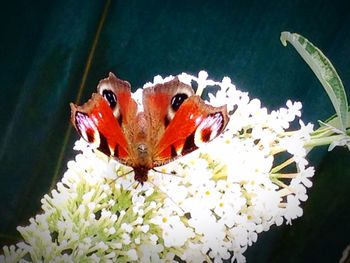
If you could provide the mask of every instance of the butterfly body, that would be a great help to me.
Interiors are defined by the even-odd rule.
[[[142,183],[148,180],[148,171],[155,167],[163,165],[195,150],[203,143],[209,142],[223,131],[228,121],[226,106],[216,107],[208,105],[198,96],[194,95],[193,89],[176,78],[163,84],[159,84],[143,89],[142,104],[138,104],[132,97],[129,83],[119,79],[110,72],[109,77],[100,81],[97,89],[99,93],[94,93],[89,101],[80,107],[71,102],[71,121],[80,135],[98,150],[124,164],[133,168],[135,180]]]

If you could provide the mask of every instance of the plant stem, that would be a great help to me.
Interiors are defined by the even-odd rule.
[[[299,174],[297,173],[290,173],[286,174],[278,173],[274,173],[276,174],[272,174],[270,175],[276,178],[285,178],[290,179],[294,178]]]
[[[281,170],[287,166],[293,163],[294,162],[293,158],[290,158],[281,164],[275,167],[271,170],[271,174],[273,174]]]
[[[342,135],[334,135],[332,136],[325,137],[319,138],[311,138],[309,141],[305,142],[304,146],[307,148],[311,149],[317,146],[328,145],[332,143],[334,141],[336,141],[342,138],[344,136]]]

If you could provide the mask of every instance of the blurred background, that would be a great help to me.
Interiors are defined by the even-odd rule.
[[[335,112],[325,92],[315,76],[290,44],[284,48],[279,41],[281,31],[297,32],[305,36],[325,53],[335,66],[350,95],[350,2],[345,0],[285,1],[151,1],[87,1],[77,0],[55,1],[14,1],[1,4],[0,15],[0,83],[1,87],[0,110],[0,238],[1,245],[16,243],[20,237],[16,230],[16,225],[27,225],[29,218],[40,212],[40,200],[63,175],[67,161],[74,157],[73,144],[78,137],[69,122],[70,111],[69,102],[85,102],[95,90],[97,83],[111,71],[121,78],[129,81],[135,89],[159,74],[163,76],[185,72],[196,75],[202,69],[207,71],[211,79],[219,80],[228,75],[240,90],[249,92],[251,98],[259,98],[270,111],[285,105],[287,99],[303,102],[302,120],[316,124],[318,119],[324,120]],[[327,153],[327,147],[321,147],[310,153],[310,163],[316,167],[316,174],[313,180],[314,186],[308,192],[309,198],[303,206],[304,216],[292,222],[292,226],[275,227],[268,232],[260,235],[258,241],[245,254],[248,262],[338,262],[346,246],[350,244],[350,153],[346,148],[339,148]]]

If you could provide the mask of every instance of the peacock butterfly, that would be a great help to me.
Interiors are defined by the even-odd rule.
[[[142,105],[138,105],[131,95],[130,83],[119,79],[111,72],[108,77],[100,81],[97,88],[98,93],[93,93],[90,100],[80,107],[71,102],[71,121],[80,135],[96,149],[124,164],[133,168],[134,172],[134,179],[142,184],[148,179],[148,170],[163,165],[189,153],[218,136],[224,129],[228,121],[228,117],[226,105],[219,107],[208,105],[198,96],[194,94],[192,87],[179,81],[177,77],[165,83],[154,85],[143,90]]]

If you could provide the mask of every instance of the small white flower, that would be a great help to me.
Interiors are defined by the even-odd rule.
[[[297,132],[300,138],[304,138],[306,142],[307,141],[310,139],[310,135],[314,130],[314,125],[310,123],[309,122],[306,126],[302,120],[299,120],[300,128]]]
[[[179,217],[173,216],[168,219],[167,223],[163,223],[163,233],[164,245],[167,247],[172,247],[183,246],[186,241],[194,236],[193,230],[190,228],[185,226],[183,222],[180,221]]]
[[[129,249],[131,250],[127,251],[127,256],[129,257],[130,261],[136,261],[138,258],[137,251],[134,249]]]
[[[159,254],[164,250],[163,246],[159,244],[154,244],[142,243],[138,248],[140,256],[139,261],[140,259],[140,262],[164,262],[165,260],[160,258]],[[173,256],[170,258],[173,259]]]
[[[302,184],[296,180],[292,180],[292,181],[290,185],[291,190],[292,188],[294,195],[295,193],[295,197],[301,201],[306,201],[308,197],[306,193],[306,187]]]
[[[112,243],[110,244],[113,249],[119,249],[117,250],[122,249],[122,245],[123,247],[122,243],[116,242],[118,243]]]
[[[115,232],[116,234],[116,229],[113,227],[112,227],[108,229],[108,234],[113,235]]]
[[[153,233],[150,237],[150,240],[154,243],[152,244],[156,244],[157,240],[158,240],[158,236],[154,234]]]
[[[298,183],[302,183],[304,185],[308,188],[310,188],[312,185],[312,181],[309,179],[313,177],[314,173],[315,172],[313,167],[309,167],[305,169],[301,169],[301,170],[297,177],[294,179],[293,180]]]
[[[179,82],[180,80],[181,82],[191,86],[191,84],[193,77],[190,75],[186,73],[182,73],[178,75]]]
[[[303,211],[300,207],[300,201],[293,195],[288,195],[287,198],[287,205],[285,209],[285,217],[287,221],[287,224],[291,224],[291,220],[296,218],[302,216],[303,212]]]
[[[329,145],[328,150],[328,151],[332,151],[336,146],[347,146],[347,147],[350,152],[350,136],[344,134],[340,139],[334,141]]]
[[[129,234],[125,233],[123,234],[122,235],[122,241],[125,245],[129,245],[131,243],[131,239]]]
[[[302,104],[299,102],[294,102],[293,104],[291,100],[288,100],[286,104],[288,108],[289,112],[290,115],[292,116],[296,116],[300,117],[301,115]],[[293,119],[291,121],[295,119],[293,117]]]
[[[187,262],[204,262],[206,259],[205,254],[201,252],[201,244],[194,244],[196,243],[189,242],[187,249],[184,252],[181,256],[181,259]]]
[[[147,233],[149,231],[150,227],[149,225],[143,225],[141,226],[141,230],[143,233]]]
[[[133,229],[133,228],[130,224],[124,223],[123,223],[120,228],[123,230],[127,233],[131,233]]]

